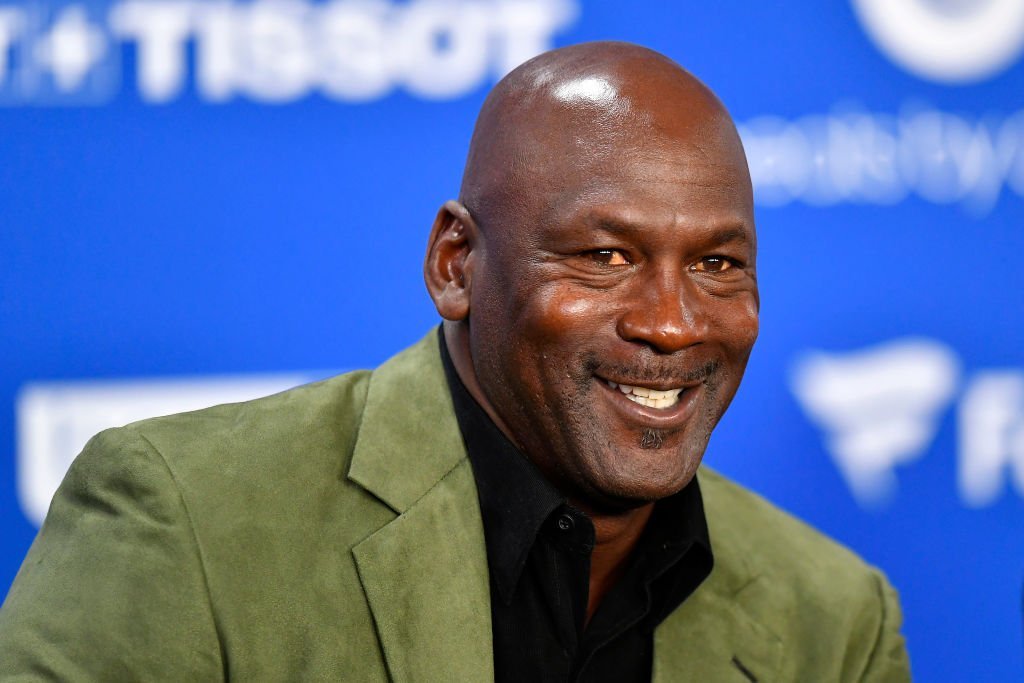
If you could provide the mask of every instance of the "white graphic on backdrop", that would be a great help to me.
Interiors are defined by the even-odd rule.
[[[107,44],[104,34],[90,22],[83,8],[78,6],[72,6],[61,11],[49,31],[42,35],[33,45],[35,62],[49,71],[52,75],[59,90],[66,92],[80,88],[88,75],[102,60],[107,50]]]
[[[21,12],[15,8],[7,7],[0,7],[0,88],[4,87],[5,83],[8,78],[8,71],[10,47],[13,43],[15,38],[24,30],[24,20]]]
[[[119,76],[119,61],[116,51],[112,50],[102,22],[83,5],[76,4],[49,9],[42,5],[0,6],[0,105],[20,104],[29,100],[36,104],[98,104],[112,97]]]
[[[217,103],[239,98],[268,103],[292,102],[316,93],[341,102],[375,101],[399,88],[424,99],[457,98],[503,75],[521,62],[552,47],[555,34],[574,20],[579,12],[574,0],[414,0],[402,3],[383,0],[339,0],[323,3],[300,0],[257,0],[253,2],[207,2],[203,0],[126,0],[110,4],[109,12],[88,15],[84,4],[72,4],[51,14],[24,6],[0,6],[0,103],[18,104],[103,102],[117,94],[108,85],[119,81],[120,67],[115,58],[123,43],[134,47],[136,58],[135,84],[142,99],[153,104],[172,102],[187,93],[191,75],[196,93],[202,101]],[[44,75],[52,75],[54,87],[47,89]]]
[[[982,80],[1000,72],[1016,61],[1024,49],[1024,2],[1018,0],[853,0],[853,6],[864,28],[880,50],[900,66],[920,77],[945,83],[964,83]]]
[[[314,379],[306,373],[217,378],[105,382],[34,383],[24,386],[16,401],[17,437],[18,495],[26,517],[36,524],[42,523],[52,497],[74,458],[92,436],[100,431],[149,417],[193,410],[216,404],[243,401],[281,391]]]
[[[918,458],[933,438],[942,412],[954,391],[959,373],[957,358],[948,348],[932,340],[914,339],[891,342],[879,347],[846,354],[810,353],[799,359],[793,371],[792,388],[807,414],[825,429],[829,448],[841,473],[857,498],[866,503],[877,503],[890,497],[896,489],[895,467]]]
[[[807,415],[824,430],[826,445],[853,496],[866,508],[886,502],[896,491],[895,467],[913,462],[925,454],[960,385],[964,386],[957,412],[957,484],[962,501],[971,508],[992,505],[1005,493],[1008,474],[1018,494],[1024,497],[1024,370],[981,371],[960,382],[960,363],[953,351],[939,341],[927,339],[902,339],[847,353],[808,352],[795,360],[790,381],[795,396]]]
[[[1005,190],[1024,198],[1024,109],[1006,117],[995,115],[967,118],[920,105],[908,105],[898,116],[867,112],[850,105],[827,115],[810,115],[794,120],[771,117],[761,117],[739,124],[759,206],[782,206],[797,201],[820,207],[843,203],[896,204],[913,195],[935,204],[960,204],[969,214],[980,217],[989,213]]]
[[[1024,371],[985,372],[978,376],[966,393],[959,409],[960,472],[959,485],[961,496],[967,504],[980,507],[993,503],[1004,491],[1007,472],[1011,471],[1016,489],[1024,495]]]

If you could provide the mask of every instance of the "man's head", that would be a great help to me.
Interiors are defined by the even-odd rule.
[[[620,43],[588,43],[545,53],[517,68],[497,85],[485,102],[473,136],[459,201],[446,203],[435,220],[425,264],[426,282],[444,323],[449,346],[462,379],[501,429],[566,496],[587,508],[614,511],[670,496],[691,481],[712,431],[736,391],[758,330],[754,227],[750,181],[740,140],[726,110],[710,90],[672,61],[643,47]]]

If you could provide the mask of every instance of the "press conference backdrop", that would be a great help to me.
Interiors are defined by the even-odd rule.
[[[740,393],[712,441],[707,462],[768,496],[881,566],[901,592],[914,668],[921,681],[1024,681],[1020,610],[1024,562],[1024,380],[1024,3],[1020,0],[804,0],[781,3],[548,0],[222,0],[0,1],[0,511],[0,588],[9,586],[68,464],[93,432],[144,417],[270,393],[344,369],[375,366],[438,322],[418,274],[427,232],[438,204],[456,194],[473,118],[489,86],[520,61],[552,46],[609,37],[647,44],[686,65],[721,95],[740,125],[757,191],[763,331]]]

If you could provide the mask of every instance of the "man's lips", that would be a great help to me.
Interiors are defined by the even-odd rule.
[[[662,390],[650,387],[636,385],[620,384],[609,380],[605,380],[612,389],[617,389],[627,398],[637,403],[648,407],[662,409],[677,405],[679,394],[686,388],[681,386]]]
[[[657,386],[624,384],[616,381],[598,377],[600,385],[618,409],[631,419],[653,428],[672,429],[682,427],[692,414],[702,382],[658,382]]]

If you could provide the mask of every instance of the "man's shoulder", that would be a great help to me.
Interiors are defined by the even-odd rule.
[[[716,557],[741,565],[734,570],[748,575],[771,576],[783,584],[798,585],[802,597],[817,597],[820,593],[821,599],[840,599],[845,586],[857,591],[872,582],[876,571],[851,550],[750,490],[707,468],[701,468],[700,480],[712,543]]]
[[[401,387],[432,379],[431,365],[441,366],[436,347],[436,333],[431,332],[417,343],[401,351],[374,370],[357,370],[253,400],[212,406],[204,409],[143,420],[111,432],[108,436],[140,436],[180,467],[201,467],[208,460],[220,461],[220,467],[235,459],[244,459],[253,465],[264,464],[271,466],[293,455],[307,459],[321,455],[343,455],[351,449],[359,432],[368,401],[372,402],[371,383],[378,387],[377,394],[391,395],[402,391]]]
[[[81,480],[98,482],[135,481],[142,466],[165,472],[170,484],[194,515],[193,521],[201,527],[235,519],[256,520],[266,516],[292,519],[289,509],[334,495],[343,488],[364,409],[371,372],[362,369],[253,400],[213,406],[199,410],[147,419],[97,434],[72,466]]]
[[[699,475],[715,563],[711,576],[661,627],[660,638],[668,647],[663,667],[667,672],[692,670],[693,656],[704,662],[730,662],[744,672],[754,672],[760,680],[907,681],[909,668],[900,628],[901,618],[897,597],[883,575],[848,549],[745,488],[704,467]],[[711,667],[703,678],[715,681],[725,673]],[[691,653],[690,640],[699,637],[702,651]]]
[[[408,454],[443,440],[445,424],[424,417],[445,409],[435,406],[444,380],[434,331],[412,346],[400,352],[374,370],[358,370],[254,400],[218,405],[195,411],[151,418],[99,433],[72,466],[87,481],[132,479],[135,466],[145,460],[166,473],[188,506],[195,508],[196,520],[218,520],[251,509],[255,515],[273,514],[284,516],[283,506],[293,506],[300,501],[313,505],[364,490],[367,469],[386,467],[386,475],[424,459],[407,459]]]
[[[244,679],[322,678],[353,667],[373,680],[383,677],[369,610],[361,592],[352,554],[346,552],[393,519],[391,510],[346,478],[365,408],[371,373],[358,371],[256,400],[145,420],[97,434],[74,462],[54,498],[50,512],[0,615],[0,673],[37,670],[42,660],[63,679],[90,674],[92,679],[213,680],[226,670],[228,642],[232,650],[232,673]],[[70,656],[55,655],[50,642],[60,642]],[[308,633],[323,633],[322,640],[308,639]]]
[[[180,467],[196,467],[208,460],[230,461],[240,459],[253,460],[278,460],[287,452],[302,450],[307,456],[324,451],[338,452],[338,446],[351,442],[357,432],[372,371],[358,370],[300,386],[275,394],[247,401],[217,405],[199,410],[152,418],[133,423],[121,429],[125,437],[137,435]]]

